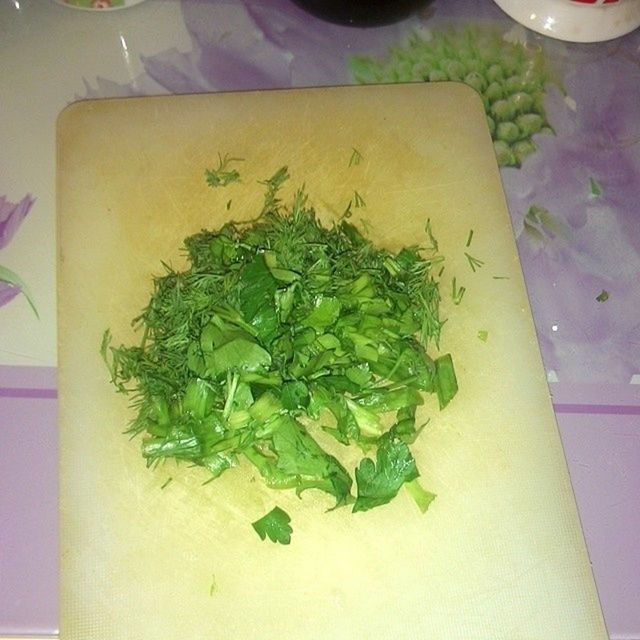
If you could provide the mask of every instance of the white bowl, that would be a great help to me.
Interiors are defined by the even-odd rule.
[[[576,42],[594,42],[608,40],[621,36],[632,31],[640,26],[640,0],[495,0],[496,4],[511,17],[525,26],[540,33],[554,38]]]
[[[111,11],[131,7],[145,0],[54,0],[59,4],[61,4],[70,8],[88,11]]]

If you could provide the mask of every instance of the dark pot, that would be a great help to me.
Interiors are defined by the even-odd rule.
[[[315,16],[334,23],[357,27],[367,27],[384,25],[399,21],[406,18],[428,4],[431,0],[292,0],[299,6]]]

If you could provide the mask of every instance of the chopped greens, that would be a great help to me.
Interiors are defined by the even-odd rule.
[[[452,292],[451,294],[452,300],[455,305],[459,305],[462,301],[466,289],[463,285],[458,287],[456,278],[454,277],[452,280]]]
[[[466,245],[467,249],[470,245],[471,244],[474,232],[474,231],[472,228],[469,232],[465,247]]]
[[[600,197],[603,193],[602,187],[598,181],[594,178],[590,176],[589,183],[589,196],[594,199]]]
[[[364,511],[387,503],[396,496],[403,483],[412,481],[419,476],[415,461],[406,443],[394,436],[385,438],[383,443],[378,448],[375,462],[367,457],[362,460],[355,472],[356,480],[358,487],[358,495],[353,507],[353,511]]]
[[[473,272],[474,272],[478,269],[484,265],[484,261],[478,259],[466,252],[464,254],[468,261],[469,265]]]
[[[142,454],[150,467],[170,458],[206,468],[212,480],[242,463],[252,466],[271,489],[320,490],[335,499],[335,506],[352,505],[353,511],[363,511],[388,503],[404,484],[415,482],[419,473],[410,448],[422,428],[416,426],[416,408],[424,403],[424,394],[435,394],[442,409],[458,391],[451,354],[431,355],[440,346],[439,285],[433,274],[442,262],[429,221],[426,226],[427,249],[409,245],[396,252],[377,247],[343,216],[331,226],[322,226],[303,189],[296,192],[289,207],[282,205],[278,191],[289,175],[285,166],[263,183],[266,189],[263,210],[251,222],[228,222],[216,230],[202,230],[183,241],[189,265],[183,272],[164,264],[164,273],[155,277],[149,303],[133,323],[143,336],[134,346],[112,346],[111,332],[105,331],[101,351],[117,390],[129,396],[136,413],[128,432],[142,435]],[[261,537],[288,545],[291,531],[288,515],[278,508],[252,524]],[[364,457],[352,471],[321,445],[323,432],[335,439],[333,451],[351,445],[376,457]],[[411,483],[408,491],[423,511],[434,495]],[[459,303],[465,288],[458,289],[453,279],[453,298]],[[228,171],[226,155],[217,171]]]
[[[418,478],[404,484],[407,491],[413,499],[421,512],[425,513],[428,509],[430,505],[436,497],[436,495],[424,489],[420,484]]]
[[[356,191],[354,192],[353,203],[355,207],[355,208],[359,208],[367,206],[364,200],[360,194]]]
[[[356,148],[352,148],[352,153],[349,162],[349,167],[356,166],[360,164],[363,159],[362,155]]]
[[[290,516],[281,508],[276,506],[267,514],[258,520],[252,523],[253,527],[263,541],[268,537],[272,542],[286,545],[290,544],[293,529],[290,525]]]
[[[243,159],[237,158],[231,158],[226,155],[223,157],[219,155],[218,166],[215,170],[207,169],[205,171],[205,175],[207,183],[211,188],[223,187],[235,182],[240,182],[240,175],[238,171],[229,167],[232,162],[238,162]],[[230,205],[230,200],[226,208],[228,209]]]
[[[596,301],[601,302],[606,302],[609,298],[609,293],[605,290],[603,289],[600,294],[596,297]]]

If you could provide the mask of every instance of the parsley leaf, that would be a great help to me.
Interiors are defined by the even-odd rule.
[[[364,511],[390,502],[397,494],[402,485],[415,479],[419,475],[415,461],[407,445],[402,440],[395,438],[389,438],[378,448],[375,464],[372,459],[364,457],[355,472],[358,492],[353,508],[353,512]]]
[[[264,540],[268,537],[272,542],[287,545],[290,543],[293,530],[290,524],[290,517],[285,511],[276,506],[271,511],[261,518],[251,524],[262,540]]]

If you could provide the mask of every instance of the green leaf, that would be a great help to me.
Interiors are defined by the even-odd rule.
[[[389,439],[378,448],[375,464],[371,458],[363,458],[355,472],[358,491],[352,512],[364,511],[390,502],[397,494],[402,485],[418,477],[418,471],[413,457],[407,445],[399,439]]]
[[[458,386],[452,358],[450,354],[446,354],[435,360],[436,373],[435,380],[435,385],[440,409],[442,410],[451,400],[456,394],[458,390]]]
[[[220,476],[224,471],[237,465],[238,463],[237,458],[234,454],[223,451],[221,452],[217,452],[204,457],[202,460],[202,464],[212,475],[210,481]]]
[[[268,343],[275,337],[279,325],[275,295],[278,284],[267,265],[263,254],[257,254],[243,269],[238,283],[239,293],[239,305],[245,320],[254,327],[258,335],[264,342]]]
[[[298,379],[297,381],[290,381],[283,384],[281,392],[281,399],[283,407],[288,410],[294,410],[305,407],[309,401],[309,391],[307,385]]]
[[[376,413],[362,406],[350,399],[346,398],[346,403],[354,418],[362,435],[368,438],[377,438],[383,434],[383,428],[380,416]]]
[[[239,336],[227,341],[210,352],[204,354],[204,361],[207,373],[216,377],[225,374],[229,371],[259,371],[267,369],[271,363],[270,353],[249,337]]]
[[[273,488],[294,488],[298,494],[310,488],[317,488],[336,497],[336,507],[348,501],[352,481],[349,475],[337,459],[326,452],[297,421],[287,415],[278,415],[271,420],[264,432],[264,441],[261,452],[256,448],[246,450],[245,455],[256,466],[268,485]],[[268,453],[263,453],[266,446]]]
[[[0,282],[3,282],[13,287],[17,287],[25,297],[30,306],[37,318],[39,318],[39,316],[34,299],[29,289],[24,281],[14,272],[7,268],[0,265]]]
[[[340,313],[341,307],[340,301],[334,297],[319,297],[316,301],[315,305],[312,311],[302,320],[302,324],[313,328],[320,332],[334,324],[338,318]]]
[[[286,545],[290,544],[293,529],[289,524],[291,520],[289,515],[283,510],[276,506],[267,514],[258,520],[252,523],[254,529],[263,541],[268,537],[272,542]]]
[[[414,501],[422,513],[426,513],[430,505],[436,497],[436,495],[424,489],[419,483],[418,478],[404,484],[407,491]]]
[[[183,402],[183,410],[191,412],[196,418],[203,418],[208,414],[212,407],[215,399],[213,391],[210,383],[199,378],[189,382],[185,391]]]

